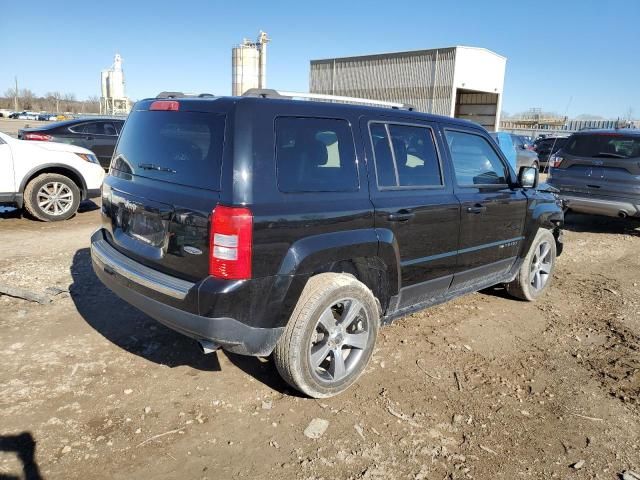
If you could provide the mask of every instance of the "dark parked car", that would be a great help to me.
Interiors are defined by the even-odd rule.
[[[544,138],[540,138],[536,140],[533,146],[535,151],[538,155],[539,162],[541,169],[545,169],[547,166],[549,158],[552,154],[564,147],[567,141],[568,137],[546,137]]]
[[[392,108],[287,99],[272,91],[249,91],[244,97],[147,99],[137,103],[123,130],[102,193],[102,227],[90,238],[93,268],[102,282],[125,300],[166,325],[199,341],[204,352],[221,348],[241,354],[264,356],[273,354],[278,371],[290,385],[313,397],[328,397],[347,389],[363,372],[373,352],[379,326],[407,314],[495,284],[504,284],[514,296],[531,301],[543,294],[551,281],[556,256],[561,250],[562,207],[555,194],[537,188],[538,169],[523,167],[517,176],[484,128],[467,121]]]
[[[107,170],[121,129],[124,123],[124,119],[102,118],[82,118],[52,123],[44,126],[19,130],[18,138],[23,140],[50,141],[71,144],[91,150],[97,157],[101,165]]]
[[[548,182],[559,190],[567,208],[578,212],[623,217],[640,217],[640,130],[617,129],[615,130],[602,130],[584,131],[574,134],[568,138],[565,146],[550,157],[550,176]]]

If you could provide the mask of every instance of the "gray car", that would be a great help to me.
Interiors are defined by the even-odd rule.
[[[516,150],[517,158],[517,165],[518,169],[523,166],[533,166],[539,168],[539,161],[537,153],[533,151],[528,148],[529,144],[527,142],[524,137],[516,134],[511,134],[514,146]]]
[[[512,163],[513,168],[517,171],[523,166],[539,168],[539,162],[537,153],[528,149],[525,140],[522,136],[515,134],[503,132],[493,132],[491,135],[505,155]],[[515,156],[515,166],[511,159]]]
[[[550,172],[548,183],[560,190],[560,194],[569,210],[585,213],[619,217],[640,217],[640,130],[617,129],[615,130],[593,130],[576,133],[571,136],[564,147],[549,158]]]

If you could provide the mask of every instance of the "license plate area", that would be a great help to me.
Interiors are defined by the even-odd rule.
[[[145,210],[141,211],[135,211],[130,213],[126,213],[122,216],[123,220],[122,231],[131,237],[144,243],[158,248],[162,248],[166,239],[167,221],[163,221],[157,213],[152,213]]]
[[[162,258],[168,247],[168,231],[174,208],[168,205],[133,196],[120,192],[112,191],[111,206],[112,211],[111,215],[113,236],[117,243],[123,247],[137,254],[154,259]]]

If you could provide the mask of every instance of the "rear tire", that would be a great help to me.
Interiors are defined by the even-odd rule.
[[[376,301],[371,291],[351,275],[324,272],[309,279],[286,327],[274,350],[274,360],[279,373],[288,384],[312,398],[325,398],[339,394],[351,386],[364,371],[372,355],[380,321],[380,316]]]
[[[556,247],[555,238],[549,230],[543,229],[539,229],[533,242],[514,280],[506,285],[507,292],[517,298],[528,301],[534,301],[544,294],[551,282],[556,260]]]
[[[31,180],[27,185],[24,192],[24,205],[26,210],[32,217],[45,222],[66,220],[71,217],[77,212],[80,202],[81,193],[77,185],[69,178],[61,174],[49,173],[44,173]]]

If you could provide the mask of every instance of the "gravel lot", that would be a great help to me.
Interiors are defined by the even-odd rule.
[[[0,479],[29,478],[152,478],[409,479],[620,478],[624,471],[640,469],[640,223],[575,215],[567,217],[566,246],[549,293],[535,305],[514,300],[497,288],[468,296],[397,321],[382,329],[372,363],[357,385],[337,398],[319,401],[300,397],[281,382],[270,360],[221,353],[203,357],[194,342],[167,329],[119,300],[98,282],[89,263],[89,236],[99,223],[99,211],[89,202],[76,217],[62,224],[47,224],[24,219],[13,213],[0,213],[0,282],[51,295],[52,303],[43,305],[0,295]],[[308,438],[304,432],[314,418],[329,422],[314,421],[317,439]]]

